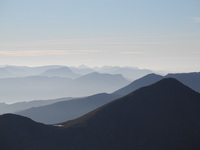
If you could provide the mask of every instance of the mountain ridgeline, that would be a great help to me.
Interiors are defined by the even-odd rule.
[[[14,115],[6,115],[0,116],[0,149],[15,150],[53,150],[57,149],[62,150],[91,150],[123,150],[121,149],[131,150],[200,150],[200,144],[200,94],[176,80],[171,78],[166,78],[148,86],[139,89],[121,98],[115,100],[75,120],[61,123],[62,127],[49,126],[37,123],[27,118]]]
[[[178,80],[189,87],[196,91],[200,93],[200,72],[194,72],[190,73],[184,73],[172,74],[168,74],[165,76],[163,76],[155,74],[149,74],[134,81],[128,85],[114,92],[114,94],[125,95],[126,95],[135,90],[144,86],[146,86],[154,83],[162,79],[167,78],[174,78]]]
[[[170,77],[174,78],[178,80],[184,84],[188,86],[194,90],[200,93],[200,72],[194,72],[190,73],[181,73],[173,74],[169,74],[165,76],[166,78]]]
[[[16,112],[14,113],[19,114],[30,118],[38,122],[50,124],[55,123],[61,122],[69,120],[74,119],[77,117],[81,116],[88,112],[93,110],[111,101],[115,98],[119,97],[124,96],[140,88],[145,86],[150,85],[166,77],[154,74],[149,74],[139,79],[134,81],[130,84],[118,90],[111,94],[98,94],[91,96],[83,98],[80,98],[75,101],[74,100],[63,102],[55,103],[50,105],[39,107],[31,108],[21,111]],[[184,75],[183,79],[181,79],[182,82],[194,90],[199,88],[200,87],[200,83],[198,80],[200,76],[200,74],[198,73],[188,73]],[[115,80],[111,80],[105,74],[105,79],[103,79],[110,83],[115,84]],[[96,77],[96,73],[92,73],[88,79],[92,79],[95,80],[95,77],[98,78],[98,74]],[[83,85],[87,84],[87,80],[83,79],[84,83]],[[182,77],[182,74],[178,75]],[[102,83],[98,83],[99,85]],[[189,82],[192,81],[194,82]]]
[[[114,92],[114,94],[122,95],[126,95],[144,86],[146,86],[154,83],[162,79],[163,77],[161,75],[153,74],[149,74],[145,76],[134,81],[128,85]]]
[[[87,96],[100,93],[111,93],[115,91],[117,92],[115,94],[125,95],[133,91],[138,88],[146,85],[151,84],[161,79],[162,77],[154,74],[149,74],[153,71],[131,67],[124,67],[110,66],[98,67],[90,68],[86,66],[75,67],[61,66],[54,66],[29,67],[23,66],[5,66],[0,67],[0,102],[5,102],[12,103],[26,101],[54,99],[58,98],[67,97],[80,97]],[[172,77],[177,79],[194,90],[200,93],[200,72],[195,73],[173,74],[169,74],[165,76],[163,78]],[[125,86],[131,83],[132,80],[134,85],[130,85],[126,88]],[[148,76],[140,78],[148,74],[152,77]],[[125,87],[122,89],[120,88]]]

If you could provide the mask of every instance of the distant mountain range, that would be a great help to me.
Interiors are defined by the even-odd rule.
[[[115,75],[107,74],[103,74],[95,72],[88,74],[80,77],[73,81],[72,85],[74,85],[78,84],[77,88],[77,92],[79,88],[81,93],[83,91],[84,91],[86,87],[90,87],[92,89],[100,89],[103,91],[101,92],[105,92],[109,93],[118,87],[122,88],[124,84],[125,86],[131,82],[126,79],[120,74],[113,74]],[[103,90],[108,89],[105,91]]]
[[[0,67],[0,102],[14,103],[15,102],[29,101],[41,99],[52,99],[64,97],[79,97],[91,95],[104,92],[110,93],[125,86],[130,83],[133,79],[141,77],[152,71],[148,70],[144,70],[136,68],[130,67],[114,67],[110,66],[95,68],[90,68],[86,66],[73,67],[54,65],[50,66],[31,67],[23,66],[4,66]]]
[[[163,77],[159,75],[154,74],[150,74],[137,80],[128,85],[123,88],[118,90],[111,95],[107,94],[99,94],[83,98],[75,99],[68,101],[64,102],[66,101],[56,103],[56,102],[50,105],[38,107],[30,108],[25,109],[27,110],[22,109],[24,110],[17,112],[14,113],[24,116],[28,117],[34,120],[35,121],[47,124],[51,124],[65,121],[75,119],[107,103],[113,100],[118,97],[123,96],[132,92],[135,90],[148,85],[156,82],[162,79]],[[90,79],[97,78],[96,74],[98,73],[93,73],[89,75],[91,77],[87,78],[88,75],[83,76],[80,80],[82,80],[86,83],[80,82],[84,85],[90,82],[82,78]],[[113,83],[108,80],[113,80],[106,77],[105,76],[105,81],[110,83],[111,84],[115,84],[115,80]],[[95,89],[95,84],[94,87]]]
[[[98,73],[92,73],[80,77],[75,79],[66,78],[60,77],[35,76],[24,77],[10,78],[6,78],[0,79],[0,101],[5,102],[11,102],[26,101],[42,99],[52,99],[64,97],[81,97],[95,94],[105,92],[110,93],[124,86],[129,84],[130,82],[121,75],[102,74]]]
[[[18,77],[24,77],[38,75],[50,69],[57,69],[62,67],[64,66],[55,65],[51,65],[53,66],[43,66],[35,67],[19,66],[2,66],[0,69],[0,78]],[[2,76],[1,73],[2,73],[2,69],[6,70],[9,74],[12,74],[7,76]]]
[[[99,94],[83,98],[75,99],[68,101],[64,102],[66,101],[51,104],[46,106],[30,108],[29,109],[17,112],[15,113],[17,114],[28,117],[34,120],[35,121],[47,124],[54,124],[59,122],[63,122],[69,120],[76,119],[76,118],[81,116],[113,100],[118,97],[126,95],[144,86],[146,86],[156,82],[162,79],[163,77],[159,75],[154,74],[150,74],[148,75],[143,77],[133,82],[127,86],[118,90],[111,95],[107,94]],[[91,73],[89,78],[87,78],[88,74],[80,79],[86,83],[81,82],[79,83],[82,83],[82,86],[90,82],[82,78],[90,79],[97,78],[96,73]],[[110,84],[115,84],[115,80],[113,83],[110,81],[113,80],[106,77],[104,78],[105,82],[109,82]],[[94,87],[95,89],[95,84]]]
[[[83,66],[75,67],[69,67],[75,74],[84,75],[94,72],[95,72],[97,71],[92,68],[90,68],[86,66],[81,65]]]
[[[63,68],[51,69],[50,69],[38,75],[40,75],[40,76],[55,77],[65,77],[69,78],[74,79],[80,76],[79,74],[75,74],[72,70],[67,67],[61,67]]]
[[[140,69],[136,67],[125,67],[113,66],[115,67],[109,66],[105,66],[103,67],[99,67],[93,68],[98,72],[102,73],[117,74],[121,74],[128,79],[132,81],[137,80],[135,79],[141,78],[141,77],[154,72],[150,71],[152,70],[144,69]]]
[[[136,80],[130,84],[114,92],[112,95],[104,94],[104,98],[102,94],[99,94],[92,96],[84,98],[80,98],[75,101],[73,100],[68,101],[64,102],[55,103],[47,106],[44,106],[36,108],[30,108],[26,110],[20,111],[16,114],[19,114],[30,118],[38,122],[47,123],[47,124],[51,123],[56,123],[69,120],[74,119],[90,111],[94,110],[94,109],[103,105],[113,100],[113,96],[117,98],[117,97],[121,97],[126,95],[142,87],[150,85],[166,77],[154,74],[149,74],[137,80]],[[193,81],[197,80],[194,83],[195,86],[198,81],[200,74],[198,73],[186,73],[188,74],[184,74],[184,78],[187,78],[186,82],[187,81],[193,80]],[[189,81],[189,87],[193,88],[194,87],[191,81],[190,83]],[[95,74],[90,74],[91,77]],[[179,77],[182,74],[178,74]],[[84,86],[87,83],[83,83]],[[196,78],[193,77],[195,74]],[[92,77],[89,78],[92,79]],[[110,83],[112,83],[111,80]],[[183,81],[185,84],[184,80]],[[73,108],[75,109],[70,109]]]
[[[196,150],[200,149],[200,99],[200,94],[189,88],[175,79],[170,78],[166,78],[148,86],[139,89],[123,97],[113,101],[77,119],[60,124],[64,127],[47,126],[33,121],[27,118],[9,114],[0,116],[0,149],[13,150],[53,150],[57,149],[62,150],[123,150],[121,149],[131,150]]]
[[[93,72],[103,73],[108,74],[120,74],[122,75],[129,80],[133,81],[134,80],[150,73],[153,71],[145,69],[141,69],[134,67],[124,67],[110,66],[98,67],[92,68],[85,66],[74,67],[68,66],[52,65],[50,66],[28,67],[26,66],[4,66],[0,67],[0,78],[20,77],[35,76],[39,76],[41,75],[50,77],[54,76],[59,77],[65,77],[74,78],[72,79],[79,77],[83,75],[89,74]]]

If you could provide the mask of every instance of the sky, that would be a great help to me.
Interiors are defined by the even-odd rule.
[[[40,66],[43,65],[62,65],[73,66],[86,65],[91,67],[108,65],[113,66],[130,66],[154,70],[159,70],[171,72],[187,72],[200,71],[200,0],[0,0],[0,65]]]

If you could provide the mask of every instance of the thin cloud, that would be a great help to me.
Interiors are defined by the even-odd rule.
[[[134,51],[136,52],[132,51],[125,51],[120,53],[125,54],[143,54],[145,52],[140,52]]]
[[[18,51],[14,50],[16,51],[0,51],[0,55],[13,56],[37,56],[52,55],[64,55],[77,54],[81,54],[78,52],[62,51],[61,50],[57,51],[49,51],[45,50],[29,51],[20,51],[16,50]]]
[[[197,23],[200,23],[200,17],[192,17],[193,21]]]
[[[78,55],[90,53],[96,53],[101,51],[95,50],[33,50],[29,51],[31,50],[24,51],[14,50],[12,51],[0,51],[0,55],[9,56],[38,56],[53,55]]]

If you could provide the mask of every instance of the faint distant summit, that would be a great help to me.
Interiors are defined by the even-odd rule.
[[[79,75],[74,73],[70,68],[66,67],[60,67],[62,68],[50,69],[40,74],[41,76],[56,77],[62,77],[73,78],[71,79],[79,77]]]

